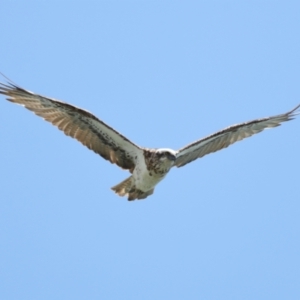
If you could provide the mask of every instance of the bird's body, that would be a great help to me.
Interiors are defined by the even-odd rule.
[[[107,160],[130,172],[131,176],[112,188],[120,196],[128,195],[128,200],[143,199],[152,194],[156,185],[163,179],[173,166],[181,167],[190,162],[207,154],[223,149],[236,142],[266,129],[278,126],[283,122],[290,120],[299,113],[298,109],[300,105],[286,113],[275,116],[259,119],[240,124],[234,125],[186,146],[176,151],[167,148],[155,149],[150,149],[137,146],[121,134],[97,118],[92,114],[86,111],[63,102],[33,93],[11,83],[7,84],[0,83],[0,94],[7,96],[7,100],[22,105],[56,126],[66,134],[78,140],[84,145]]]
[[[164,178],[169,171],[173,165],[176,158],[176,152],[171,149],[144,149],[143,153],[143,157],[137,159],[136,166],[134,170],[132,175],[124,181],[117,185],[111,188],[120,196],[129,195],[128,200],[135,200],[130,198],[143,199],[152,194],[156,185]]]

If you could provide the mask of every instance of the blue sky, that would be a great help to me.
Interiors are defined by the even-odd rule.
[[[0,299],[300,299],[300,257],[300,209],[299,184],[300,118],[236,144],[179,169],[173,169],[147,200],[130,202],[115,195],[109,188],[127,177],[128,173],[109,163],[28,111],[0,98],[1,129],[0,166]],[[300,5],[298,1],[5,1],[1,5],[1,26],[0,71],[25,88],[44,95],[62,100],[88,110],[139,145],[147,147],[167,147],[176,149],[232,124],[289,111],[300,102],[299,78],[300,74]]]

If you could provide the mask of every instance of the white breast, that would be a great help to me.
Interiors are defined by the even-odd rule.
[[[155,185],[159,182],[164,178],[166,174],[164,175],[158,175],[153,172],[151,173],[147,170],[146,163],[145,165],[144,159],[140,160],[139,160],[135,168],[133,173],[133,177],[135,180],[135,184],[136,188],[146,192],[150,190],[155,187]]]

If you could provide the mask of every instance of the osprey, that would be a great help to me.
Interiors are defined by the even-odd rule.
[[[231,126],[211,135],[190,144],[176,151],[167,148],[153,149],[145,148],[138,146],[89,112],[63,102],[36,94],[11,83],[5,84],[0,83],[0,94],[7,96],[7,100],[19,104],[32,111],[37,115],[56,126],[68,136],[75,138],[84,145],[107,160],[130,172],[131,176],[113,187],[112,190],[120,196],[128,196],[128,200],[143,199],[152,194],[156,185],[163,179],[173,166],[181,167],[189,163],[210,153],[223,149],[236,142],[260,132],[267,128],[277,127],[283,122],[291,120],[299,113],[299,105],[289,112],[275,116],[258,119],[252,121]]]

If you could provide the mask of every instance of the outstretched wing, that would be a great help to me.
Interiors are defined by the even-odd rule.
[[[21,105],[55,125],[67,135],[73,137],[93,151],[112,163],[116,163],[120,167],[124,169],[128,169],[132,172],[135,166],[136,157],[142,154],[142,149],[130,141],[125,137],[87,111],[78,108],[63,102],[38,95],[10,83],[8,85],[0,83],[0,94],[7,96],[7,100]]]
[[[292,110],[286,113],[275,116],[259,119],[248,122],[235,125],[229,127],[216,133],[190,144],[185,147],[178,150],[177,154],[177,158],[174,165],[178,167],[184,166],[185,164],[189,163],[198,158],[200,158],[207,154],[212,153],[227,147],[232,144],[243,139],[251,136],[262,131],[267,128],[277,127],[283,122],[291,120],[300,112],[296,110],[300,107],[300,104]]]

